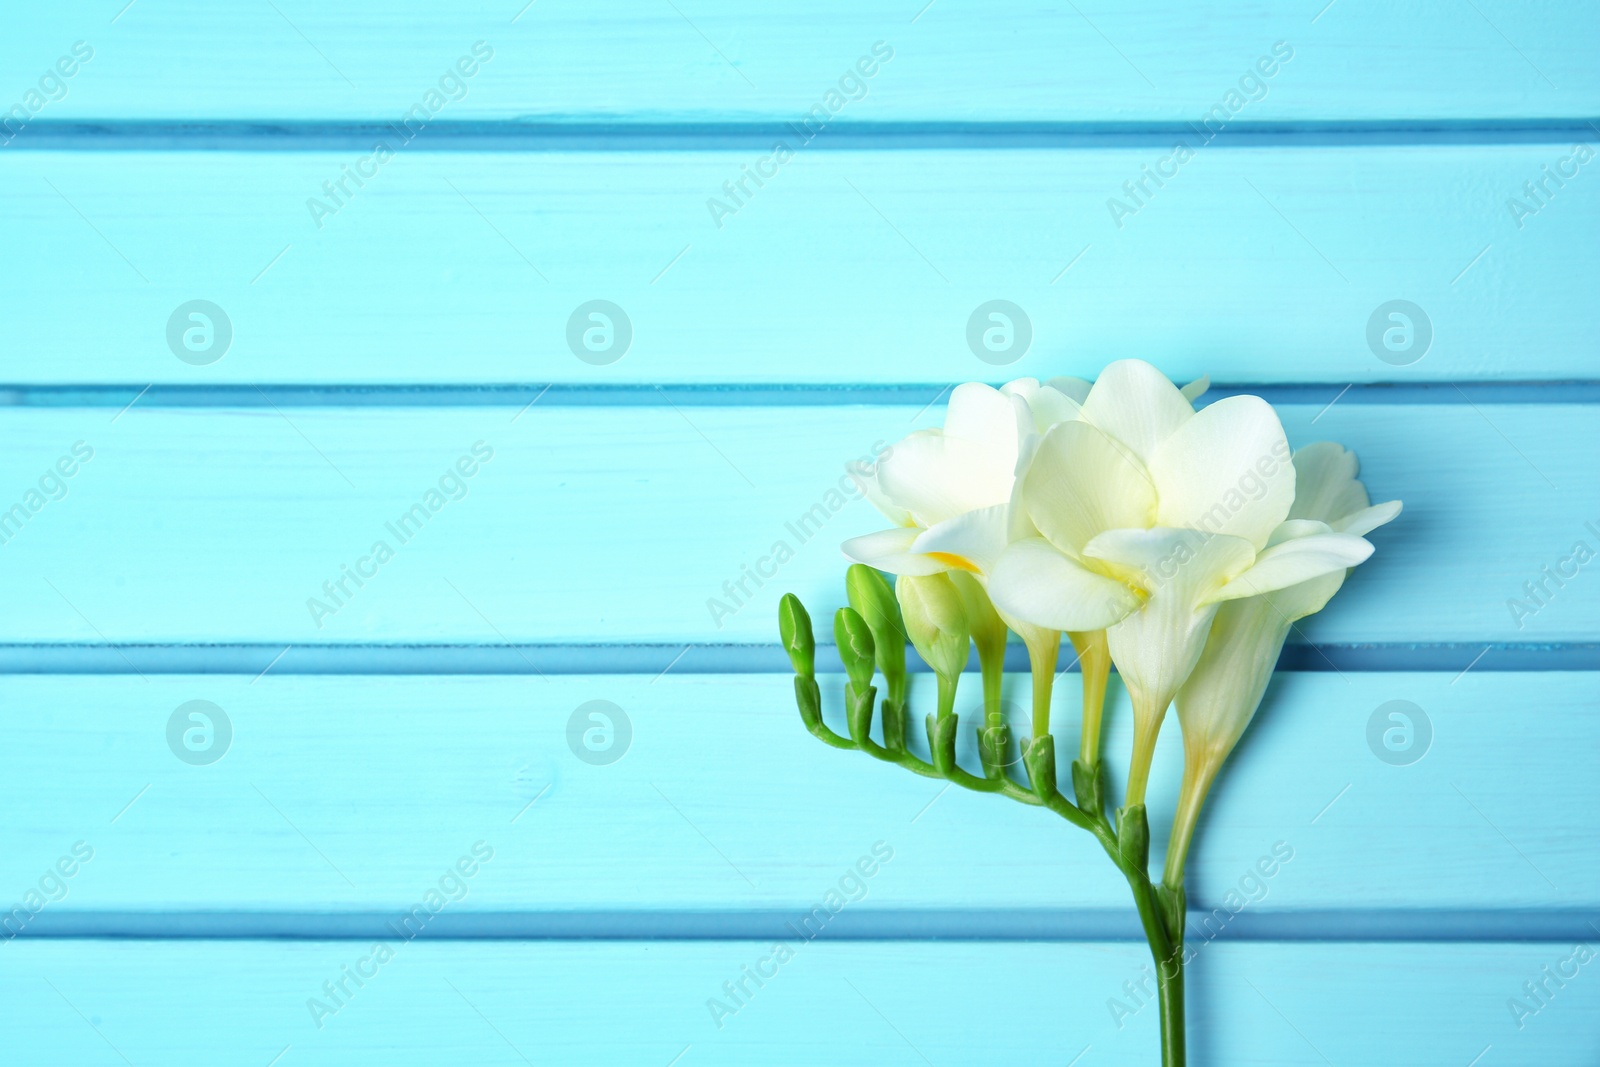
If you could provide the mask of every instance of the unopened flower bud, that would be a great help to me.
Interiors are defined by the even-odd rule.
[[[835,617],[835,637],[839,655],[851,684],[858,693],[871,684],[874,671],[874,643],[871,631],[861,616],[852,608],[840,608]]]
[[[878,669],[887,679],[892,680],[904,674],[906,637],[894,593],[881,573],[867,565],[855,564],[847,569],[846,586],[850,606],[865,620],[873,635]]]
[[[899,576],[896,589],[907,633],[913,645],[930,668],[943,679],[955,678],[964,670],[969,657],[971,634],[963,599],[948,574],[939,573],[926,576]]]
[[[805,608],[794,594],[784,594],[779,605],[779,620],[781,640],[797,675],[806,679],[814,675],[814,639],[811,621]]]

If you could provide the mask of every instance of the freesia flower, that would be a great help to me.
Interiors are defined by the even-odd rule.
[[[964,383],[952,391],[944,428],[917,431],[891,447],[869,478],[859,478],[864,494],[897,526],[846,541],[842,547],[847,558],[898,575],[923,575],[958,569],[981,574],[1004,543],[1005,515],[1018,469],[1031,451],[1030,440],[1057,421],[1076,417],[1078,406],[1068,395],[1030,379],[1021,379],[997,389],[981,383]],[[974,550],[969,554],[945,551],[944,542]]]
[[[896,527],[851,539],[841,546],[846,558],[904,577],[922,577],[956,570],[979,578],[979,589],[963,586],[969,596],[989,600],[981,580],[1006,543],[1008,509],[1018,469],[1026,466],[1040,433],[1055,422],[1077,416],[1078,404],[1064,392],[1031,379],[1019,379],[997,389],[981,383],[964,383],[951,392],[944,428],[917,431],[893,446],[869,478],[858,479],[865,494]],[[1053,677],[1060,636],[1016,619],[1003,620],[1023,638],[1034,666],[1036,703],[1048,700],[1049,689],[1039,679]],[[991,683],[986,686],[986,706],[990,715],[999,713],[998,679],[1003,666],[1003,644],[980,643],[980,662]],[[984,605],[974,604],[981,617]]]
[[[1282,589],[1360,563],[1373,547],[1356,534],[1320,530],[1271,544],[1272,535],[1289,516],[1295,495],[1295,471],[1281,424],[1269,404],[1256,396],[1227,397],[1197,412],[1181,391],[1150,364],[1126,359],[1109,365],[1085,397],[1079,419],[1056,424],[1045,433],[1017,486],[1014,524],[1026,520],[1039,535],[1012,540],[988,575],[989,592],[1000,612],[1042,627],[1064,630],[1106,629],[1110,653],[1133,699],[1135,739],[1126,795],[1127,805],[1142,804],[1154,743],[1167,708],[1199,658],[1218,605],[1226,601]]]
[[[805,728],[821,741],[952,785],[1037,806],[1092,834],[1129,884],[1156,969],[1163,1063],[1184,1063],[1185,858],[1205,796],[1260,703],[1293,622],[1322,608],[1373,547],[1363,536],[1400,513],[1399,502],[1371,505],[1352,456],[1336,444],[1315,444],[1291,455],[1281,423],[1260,397],[1229,397],[1196,412],[1193,403],[1205,382],[1180,389],[1146,363],[1127,359],[1110,365],[1096,382],[1020,379],[997,390],[977,383],[956,389],[944,428],[916,432],[895,446],[862,488],[895,527],[846,542],[848,607],[835,612],[834,638],[845,673],[847,738],[824,721],[809,615],[791,594],[779,605],[779,631],[795,671],[795,699]],[[1161,883],[1149,877],[1150,827],[1144,800],[1156,736],[1174,700],[1184,736],[1185,772]],[[1070,635],[1084,665],[1083,740],[1068,794],[1063,792],[1050,716],[1050,689],[1062,632]],[[1113,658],[1133,701],[1134,745],[1121,806],[1112,807],[1097,747],[1106,676]],[[1010,729],[1000,701],[1008,632],[1021,634],[1033,668],[1034,734],[1021,748],[1023,781],[1012,768]],[[962,766],[955,694],[975,643],[982,672],[985,714],[977,732],[978,775]],[[926,716],[927,759],[906,743],[911,706],[904,659],[907,637],[938,679],[937,713]],[[879,672],[890,695],[877,705]],[[898,574],[892,594],[882,571]]]
[[[1166,883],[1181,884],[1184,860],[1199,811],[1218,771],[1255,715],[1293,623],[1321,610],[1341,587],[1349,570],[1340,568],[1280,589],[1228,601],[1218,609],[1198,662],[1175,699],[1184,742],[1185,767],[1178,811],[1167,856]],[[1354,454],[1331,442],[1318,442],[1293,453],[1297,492],[1288,518],[1271,533],[1269,547],[1330,533],[1364,535],[1398,517],[1402,506],[1398,500],[1371,506],[1365,486],[1356,478],[1358,464]]]
[[[1042,384],[1031,378],[1016,379],[997,390],[981,383],[964,383],[952,392],[944,428],[915,432],[892,447],[870,478],[859,479],[863,492],[896,527],[846,541],[842,547],[847,558],[898,575],[920,576],[949,570],[973,574],[986,598],[988,575],[1010,542],[1038,535],[1023,510],[1012,506],[1015,491],[1044,434],[1057,424],[1083,418],[1083,406],[1093,391],[1091,382],[1060,376]],[[1100,627],[1041,626],[1002,609],[999,617],[1025,642],[1032,665],[1035,733],[1048,732],[1050,698],[1062,629],[1066,629],[1082,664],[1085,694],[1082,757],[1087,765],[1098,760],[1100,714],[1110,659]],[[1179,390],[1186,407],[1210,385],[1204,377]],[[989,675],[998,678],[999,659],[980,647],[980,659]]]

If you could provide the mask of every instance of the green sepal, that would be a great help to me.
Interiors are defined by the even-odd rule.
[[[979,754],[985,775],[991,779],[999,779],[1005,775],[1006,761],[1010,743],[1010,727],[1003,722],[995,725],[981,726],[977,729]]]
[[[847,722],[851,738],[859,745],[864,745],[870,736],[877,690],[871,684],[859,688],[852,683],[846,687],[847,707]]]
[[[1155,887],[1156,901],[1169,939],[1174,947],[1182,947],[1186,918],[1186,889],[1181,886],[1175,888],[1162,883]]]
[[[1092,815],[1098,815],[1103,812],[1104,782],[1102,765],[1098,762],[1091,767],[1085,767],[1081,761],[1074,760],[1071,767],[1072,778],[1076,800],[1079,808]]]
[[[887,698],[882,705],[881,712],[885,747],[893,752],[904,752],[906,748],[905,737],[906,733],[907,713],[905,705]]]
[[[1124,868],[1144,874],[1148,871],[1149,832],[1145,806],[1140,804],[1124,808],[1119,811],[1118,826],[1118,851]]]
[[[1045,734],[1030,740],[1024,747],[1023,758],[1034,793],[1044,802],[1058,793],[1056,761],[1053,736]]]
[[[859,691],[870,685],[875,670],[874,643],[870,629],[862,617],[853,609],[847,607],[838,609],[835,617],[834,632],[839,656],[852,685]]]
[[[925,720],[933,766],[940,775],[948,777],[956,764],[955,750],[959,723],[959,716],[953,713],[941,718],[934,716],[927,716]]]
[[[814,655],[815,645],[812,624],[808,613],[798,598],[793,594],[784,594],[779,603],[779,622],[781,639],[786,652],[797,675],[808,678],[814,676]]]

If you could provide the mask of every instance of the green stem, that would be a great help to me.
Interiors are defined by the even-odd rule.
[[[1184,1004],[1184,976],[1181,946],[1170,959],[1170,967],[1157,960],[1157,974],[1163,1067],[1184,1067],[1186,1059],[1185,1009]]]
[[[1162,1052],[1162,1067],[1186,1067],[1182,918],[1178,919],[1178,929],[1169,931],[1147,871],[1125,864],[1110,825],[1102,815],[1091,829],[1128,881],[1157,972]]]

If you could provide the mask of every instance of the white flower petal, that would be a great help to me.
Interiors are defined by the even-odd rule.
[[[1226,758],[1254,716],[1269,682],[1293,620],[1278,612],[1264,597],[1235,600],[1219,606],[1202,653],[1188,679],[1176,694],[1176,705],[1187,757],[1192,752],[1215,765]]]
[[[1040,538],[1019,541],[1009,546],[994,567],[987,584],[992,601],[1003,616],[1015,617],[1031,624],[1053,630],[1082,631],[1102,629],[1135,611],[1140,603],[1138,595],[1125,584],[1087,570]]]
[[[1225,602],[1224,607],[1230,604],[1263,602],[1274,615],[1294,622],[1320,611],[1339,590],[1348,574],[1348,569],[1337,569],[1313,578],[1255,597],[1242,598]]]
[[[1269,547],[1297,538],[1334,532],[1333,528],[1326,523],[1314,520],[1288,519],[1275,528],[1268,540]]]
[[[1158,522],[1166,526],[1183,526],[1245,538],[1261,548],[1274,528],[1287,517],[1294,499],[1296,475],[1282,426],[1270,405],[1257,396],[1233,396],[1215,402],[1194,415],[1162,443],[1149,467],[1159,495]]]
[[[929,528],[918,536],[911,546],[913,551],[930,555],[952,567],[984,574],[990,573],[1007,544],[1007,505],[997,505],[972,511]]]
[[[847,472],[864,497],[891,523],[898,526],[910,525],[913,521],[910,512],[892,502],[880,484],[879,475],[880,460],[869,465],[853,463],[846,466]],[[885,454],[892,454],[891,448]]]
[[[1181,387],[1180,391],[1184,398],[1192,403],[1209,390],[1211,382],[1208,375],[1201,377]]]
[[[1153,524],[1156,512],[1155,485],[1139,460],[1105,433],[1086,422],[1074,421],[1058,424],[1046,434],[1023,479],[1020,498],[1028,517],[1045,537],[1064,550],[1076,552],[1103,530],[1125,527],[1144,527]]]
[[[1011,397],[983,383],[972,382],[959,385],[952,392],[948,407],[943,431],[945,437],[973,442],[990,455],[994,464],[1010,470],[1015,466],[1019,432],[1018,419]]]
[[[1346,516],[1365,509],[1370,504],[1365,488],[1357,479],[1358,463],[1355,455],[1334,442],[1317,442],[1295,450],[1293,461],[1296,472],[1296,495],[1288,517],[1320,520],[1332,524]]]
[[[1092,383],[1080,378],[1069,376],[1058,376],[1047,381],[1045,385],[1058,391],[1076,403],[1080,405],[1087,399],[1092,387]]]
[[[1057,423],[1082,419],[1082,405],[1066,394],[1050,386],[1044,386],[1027,399],[1035,433],[1042,434]]]
[[[1400,501],[1396,500],[1371,506],[1345,516],[1332,524],[1334,529],[1340,532],[1363,536],[1375,529],[1390,522],[1401,513],[1402,505]]]
[[[840,547],[846,558],[895,575],[924,576],[949,570],[948,566],[934,559],[911,550],[911,545],[923,531],[913,526],[880,531],[846,540]]]
[[[1084,418],[1125,445],[1148,466],[1160,445],[1183,424],[1196,416],[1192,405],[1172,382],[1147,362],[1132,359],[1113,362],[1098,377],[1083,405]]]
[[[1223,535],[1206,537],[1189,530],[1159,528],[1151,530],[1117,530],[1099,537],[1086,549],[1096,557],[1141,570],[1150,594],[1142,608],[1106,631],[1111,655],[1134,700],[1136,715],[1161,716],[1201,654],[1215,610],[1213,592],[1250,566],[1255,548],[1245,539]]]
[[[1362,562],[1372,554],[1373,546],[1363,538],[1351,534],[1327,533],[1291,539],[1267,549],[1258,556],[1254,565],[1217,591],[1210,599],[1218,601],[1269,593],[1334,572],[1341,572]]]
[[[898,445],[878,464],[878,484],[891,503],[910,512],[919,525],[931,526],[974,509],[1004,503],[1009,499],[1014,479],[1015,447],[1009,459],[999,460],[980,444],[964,439],[954,439],[941,435],[909,438]]]
[[[1108,530],[1095,537],[1084,547],[1083,556],[1106,563],[1128,580],[1154,595],[1163,590],[1177,591],[1192,600],[1201,601],[1249,568],[1256,557],[1253,546],[1245,539],[1224,535],[1209,535],[1190,529],[1165,527]]]

